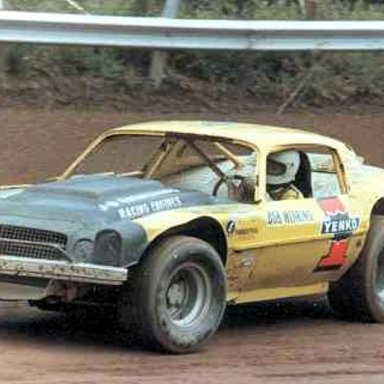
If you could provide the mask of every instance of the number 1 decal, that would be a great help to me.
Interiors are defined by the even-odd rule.
[[[348,242],[347,238],[342,240],[332,240],[330,248],[329,253],[321,259],[315,270],[315,272],[336,270],[340,268],[344,265],[347,260],[346,256],[348,247]]]

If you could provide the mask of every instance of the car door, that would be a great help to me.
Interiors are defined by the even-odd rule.
[[[265,201],[253,208],[261,218],[258,224],[259,236],[251,243],[247,244],[248,252],[252,249],[252,264],[248,278],[243,287],[244,292],[248,291],[311,286],[337,278],[348,266],[355,256],[361,244],[359,230],[361,224],[359,213],[354,211],[352,202],[347,192],[347,188],[337,154],[333,149],[316,146],[305,148],[296,148],[308,158],[310,166],[309,172],[311,191],[310,195],[296,200]]]
[[[313,279],[313,272],[321,256],[326,254],[328,242],[321,234],[320,230],[321,224],[324,219],[324,214],[315,199],[301,199],[303,200],[270,201],[266,202],[263,208],[264,212],[260,229],[260,235],[258,241],[254,243],[252,270],[243,290],[266,289],[281,287],[304,286],[312,283],[318,279]]]

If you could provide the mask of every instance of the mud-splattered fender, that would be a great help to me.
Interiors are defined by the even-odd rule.
[[[97,233],[95,241],[95,248],[92,259],[93,263],[104,265],[124,267],[129,267],[137,264],[148,248],[164,236],[181,233],[185,233],[193,228],[197,236],[203,239],[213,238],[211,242],[225,261],[227,253],[227,243],[224,228],[218,220],[212,217],[192,212],[178,211],[161,212],[143,217],[132,221],[119,221],[108,225]],[[208,232],[202,229],[207,226],[215,231],[214,236]]]
[[[227,256],[228,248],[224,227],[220,220],[213,216],[191,211],[176,210],[167,212],[167,214],[161,213],[148,216],[135,220],[135,223],[139,225],[145,230],[147,242],[145,247],[140,249],[143,253],[152,245],[165,236],[189,232],[191,229],[195,228],[196,236],[207,241],[211,237],[213,241],[209,241],[216,249],[222,258],[224,263]],[[215,236],[211,236],[209,232],[203,230],[204,226],[215,232]]]

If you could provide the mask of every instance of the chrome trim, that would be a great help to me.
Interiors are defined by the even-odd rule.
[[[0,237],[0,241],[3,241],[17,243],[22,243],[26,245],[32,245],[51,246],[63,250],[61,244],[55,243],[38,242],[27,240],[16,239],[12,239],[8,238]]]
[[[33,227],[19,225],[15,225],[5,224],[1,223],[0,226],[0,237],[8,239],[19,240],[48,243],[49,244],[59,244],[63,247],[65,247],[67,240],[67,235],[60,232],[49,230]]]
[[[124,268],[113,267],[83,263],[72,263],[65,261],[58,261],[31,259],[5,255],[0,255],[0,275],[5,275],[29,277],[70,281],[110,285],[122,285],[127,279],[128,271]]]
[[[53,248],[61,253],[64,259],[70,262],[73,260],[69,255],[62,247],[61,245],[52,243],[37,242],[31,241],[14,239],[4,238],[0,237],[0,242],[6,242],[14,244],[18,244],[34,246],[39,246],[49,248]]]

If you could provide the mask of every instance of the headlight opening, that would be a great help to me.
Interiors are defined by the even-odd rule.
[[[122,245],[122,241],[121,237],[119,233],[113,230],[104,230],[97,235],[95,245],[93,261],[100,264],[112,266],[120,266],[121,262]]]

